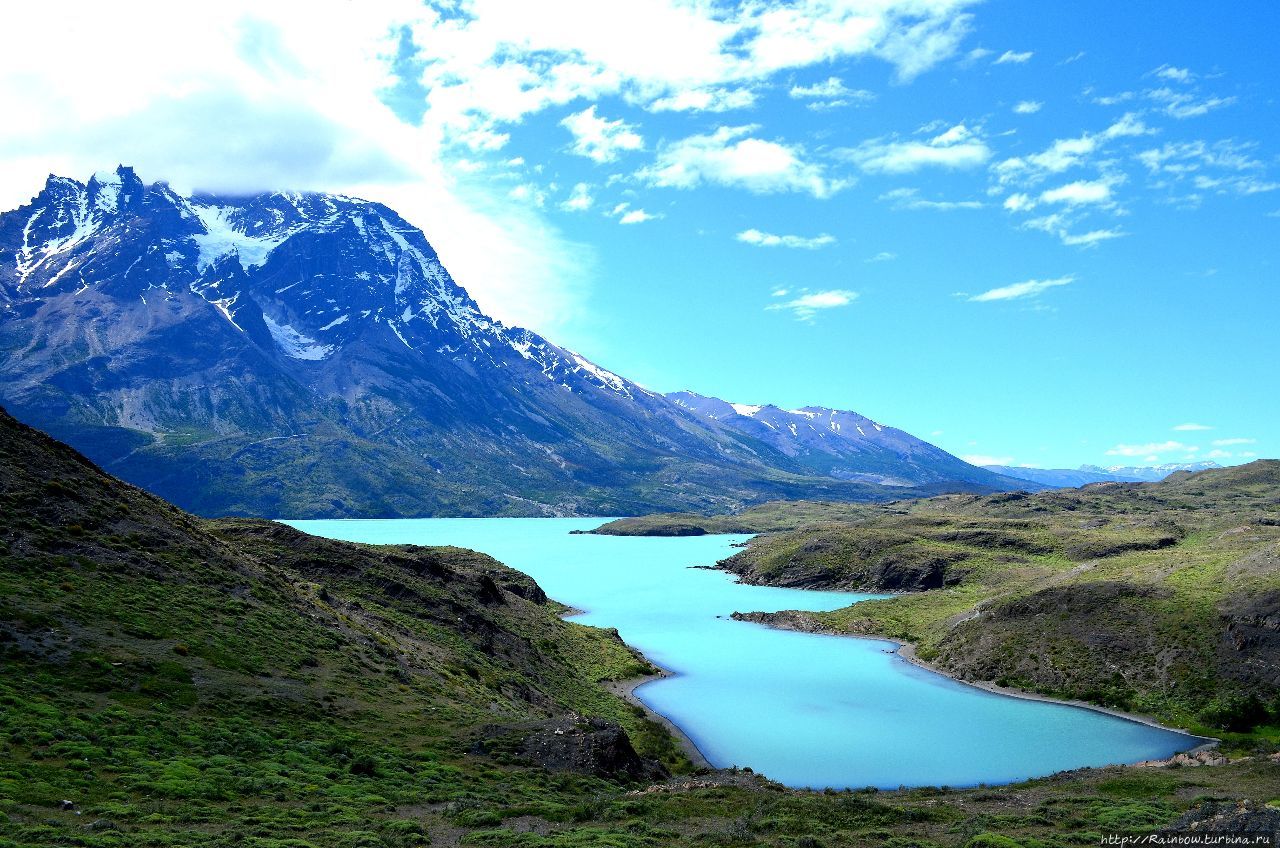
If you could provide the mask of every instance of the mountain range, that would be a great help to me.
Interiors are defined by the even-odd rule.
[[[1158,482],[1179,471],[1189,471],[1193,472],[1223,467],[1218,463],[1208,460],[1188,463],[1172,463],[1150,466],[1118,466],[1102,467],[1095,465],[1082,465],[1076,469],[1045,469],[998,465],[983,465],[986,469],[1001,475],[1024,480],[1052,488],[1072,488],[1099,482]]]
[[[112,472],[197,513],[305,517],[457,515],[632,514],[662,509],[722,510],[774,498],[880,500],[948,491],[987,492],[1036,486],[971,465],[919,439],[854,413],[809,406],[798,410],[736,404],[685,392],[664,397],[530,331],[496,322],[454,281],[423,234],[385,205],[339,195],[278,192],[236,197],[180,194],[161,181],[148,185],[123,165],[86,182],[52,175],[30,204],[0,215],[0,399],[19,417],[74,445]]]

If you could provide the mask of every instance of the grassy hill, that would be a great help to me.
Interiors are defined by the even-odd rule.
[[[258,848],[446,846],[896,846],[1065,845],[1218,814],[1268,816],[1264,803],[1280,797],[1279,769],[1263,757],[1209,769],[1096,769],[993,790],[819,793],[792,791],[739,771],[693,771],[667,733],[599,684],[650,669],[611,632],[568,624],[532,580],[480,554],[455,548],[373,547],[312,538],[279,525],[255,521],[202,521],[104,474],[77,453],[0,413],[0,846],[248,846]]]

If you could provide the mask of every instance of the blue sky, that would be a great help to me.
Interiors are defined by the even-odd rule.
[[[1277,454],[1280,183],[1275,55],[1264,35],[1280,32],[1280,8],[1271,3],[971,3],[954,0],[701,4],[675,2],[518,4],[478,0],[444,11],[409,2],[370,3],[357,15],[339,5],[262,10],[230,4],[193,21],[164,11],[127,23],[131,36],[173,45],[95,76],[25,63],[23,30],[48,24],[35,9],[0,46],[0,108],[37,119],[0,131],[0,197],[7,209],[29,196],[49,170],[82,174],[119,160],[135,164],[144,178],[215,189],[314,188],[381,198],[423,227],[461,283],[502,320],[529,325],[615,371],[661,391],[686,388],[740,402],[851,408],[967,456],[1049,467],[1216,459],[1228,463]],[[100,42],[116,21],[85,6],[68,38]]]

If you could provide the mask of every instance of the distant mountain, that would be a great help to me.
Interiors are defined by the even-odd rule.
[[[112,472],[191,510],[210,515],[310,516],[632,514],[664,509],[718,510],[775,498],[879,499],[952,490],[993,491],[1022,485],[967,464],[923,442],[850,413],[815,410],[734,417],[714,416],[645,389],[528,330],[506,326],[489,318],[450,276],[424,235],[384,205],[338,195],[275,193],[236,197],[179,195],[162,182],[146,186],[129,167],[78,181],[52,175],[32,203],[0,216],[0,398],[17,415],[81,449]],[[860,426],[876,438],[848,438]]]
[[[1095,466],[1085,465],[1080,467],[1082,471],[1102,471],[1106,473],[1139,480],[1145,482],[1158,482],[1179,471],[1186,471],[1195,472],[1224,467],[1213,461],[1199,461],[1187,463],[1169,463],[1151,466],[1111,466],[1104,469]]]
[[[1071,488],[1099,482],[1159,482],[1176,471],[1197,471],[1221,467],[1218,463],[1210,461],[1150,466],[1122,466],[1102,467],[1094,465],[1083,465],[1076,469],[1043,469],[996,465],[986,465],[981,467],[998,474],[1038,483],[1051,488]]]
[[[902,430],[885,426],[857,413],[813,406],[788,411],[773,405],[746,405],[684,391],[667,394],[666,398],[700,418],[767,445],[818,475],[893,487],[912,487],[958,481],[979,485],[990,485],[993,479],[982,470]],[[1025,481],[1004,479],[999,484],[1013,488],[1025,485]]]

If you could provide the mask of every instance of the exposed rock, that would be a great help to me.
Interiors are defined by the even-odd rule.
[[[552,771],[563,771],[627,781],[664,779],[667,775],[666,769],[658,762],[641,758],[636,752],[625,730],[617,724],[596,718],[572,716],[511,726],[490,726],[482,729],[482,737],[472,748],[472,753],[493,755],[508,754]]]
[[[1198,808],[1187,812],[1172,825],[1170,830],[1174,832],[1274,834],[1280,831],[1280,810],[1248,800],[1234,801],[1207,801]]]

